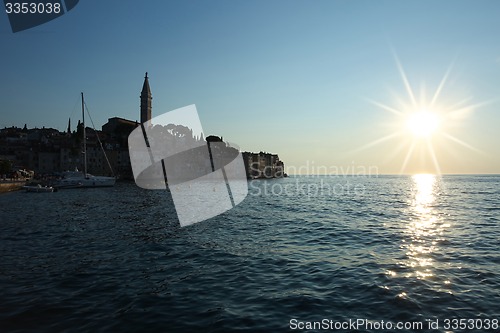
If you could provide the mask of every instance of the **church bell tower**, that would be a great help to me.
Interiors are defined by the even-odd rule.
[[[142,90],[140,97],[141,102],[140,106],[141,110],[141,123],[144,123],[152,119],[152,96],[149,84],[148,78],[148,74],[146,71]]]

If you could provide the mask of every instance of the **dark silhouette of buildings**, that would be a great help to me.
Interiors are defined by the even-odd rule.
[[[249,152],[243,152],[242,154],[246,171],[247,178],[251,179],[268,178],[279,178],[287,176],[284,171],[284,163],[280,160],[278,155],[264,152],[255,153]]]
[[[83,124],[79,121],[75,131],[71,131],[71,120],[69,120],[67,130],[62,132],[51,128],[38,128],[28,129],[26,124],[23,129],[15,127],[0,129],[0,168],[4,173],[9,167],[13,170],[33,170],[37,175],[50,174],[76,169],[83,170]],[[118,117],[111,117],[102,127],[101,131],[86,127],[87,145],[87,169],[89,173],[97,175],[114,175],[121,179],[133,179],[128,144],[128,138],[130,134],[140,123]],[[243,157],[248,179],[285,177],[283,163],[276,154],[243,152]],[[220,159],[228,162],[237,156],[237,150],[224,143],[222,137],[208,136],[206,139]],[[152,116],[152,96],[146,72],[141,94],[140,113],[141,123],[151,120]],[[171,135],[179,140],[188,140],[205,141],[202,134],[199,138],[193,136],[193,132],[183,126],[170,124],[164,128],[157,125],[152,128],[156,131],[164,131],[167,136]],[[165,138],[165,149],[169,146],[167,138]]]

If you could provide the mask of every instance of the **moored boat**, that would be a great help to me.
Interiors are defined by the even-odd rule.
[[[96,176],[92,175],[87,172],[87,152],[85,119],[84,104],[85,106],[83,94],[81,92],[82,117],[83,135],[84,172],[76,170],[74,171],[67,171],[63,173],[62,178],[55,182],[53,186],[60,189],[80,188],[97,187],[111,187],[115,185],[116,177]],[[112,172],[111,166],[103,149],[104,155]],[[102,144],[98,136],[97,137],[102,149]]]
[[[27,185],[23,186],[23,190],[24,188],[26,192],[42,193],[49,192],[53,192],[58,190],[51,186],[43,186],[40,184],[36,185]]]
[[[115,177],[96,176],[76,170],[77,171],[68,171],[64,172],[61,179],[56,182],[55,187],[60,189],[77,188],[100,187],[109,187],[114,186],[116,181]]]

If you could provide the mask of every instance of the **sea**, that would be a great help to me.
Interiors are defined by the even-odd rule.
[[[0,332],[365,332],[500,332],[500,175],[428,175],[410,176],[292,176],[287,178],[249,181],[249,195],[236,207],[214,218],[181,229],[169,191],[142,190],[132,182],[120,182],[109,188],[60,190],[54,193],[27,193],[20,191],[0,195]]]

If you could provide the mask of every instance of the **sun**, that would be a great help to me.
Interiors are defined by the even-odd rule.
[[[394,128],[393,132],[385,136],[378,138],[358,149],[363,150],[390,140],[398,140],[399,142],[392,153],[388,151],[388,156],[394,156],[402,151],[404,156],[400,171],[402,175],[408,166],[415,169],[415,163],[419,163],[421,168],[428,169],[433,166],[435,174],[442,174],[438,159],[438,153],[444,151],[439,147],[447,144],[447,140],[475,151],[480,151],[449,133],[449,130],[457,127],[459,121],[472,112],[477,107],[483,104],[467,104],[472,98],[466,98],[448,105],[439,102],[439,98],[444,88],[451,70],[451,65],[447,71],[430,99],[426,98],[427,94],[424,88],[420,92],[420,98],[417,97],[396,55],[395,56],[396,63],[409,99],[406,100],[396,95],[396,106],[391,106],[371,100],[374,105],[395,115],[398,121],[391,124]]]
[[[415,138],[428,138],[437,132],[440,124],[440,120],[438,114],[435,112],[424,109],[409,114],[406,120],[406,127]]]

